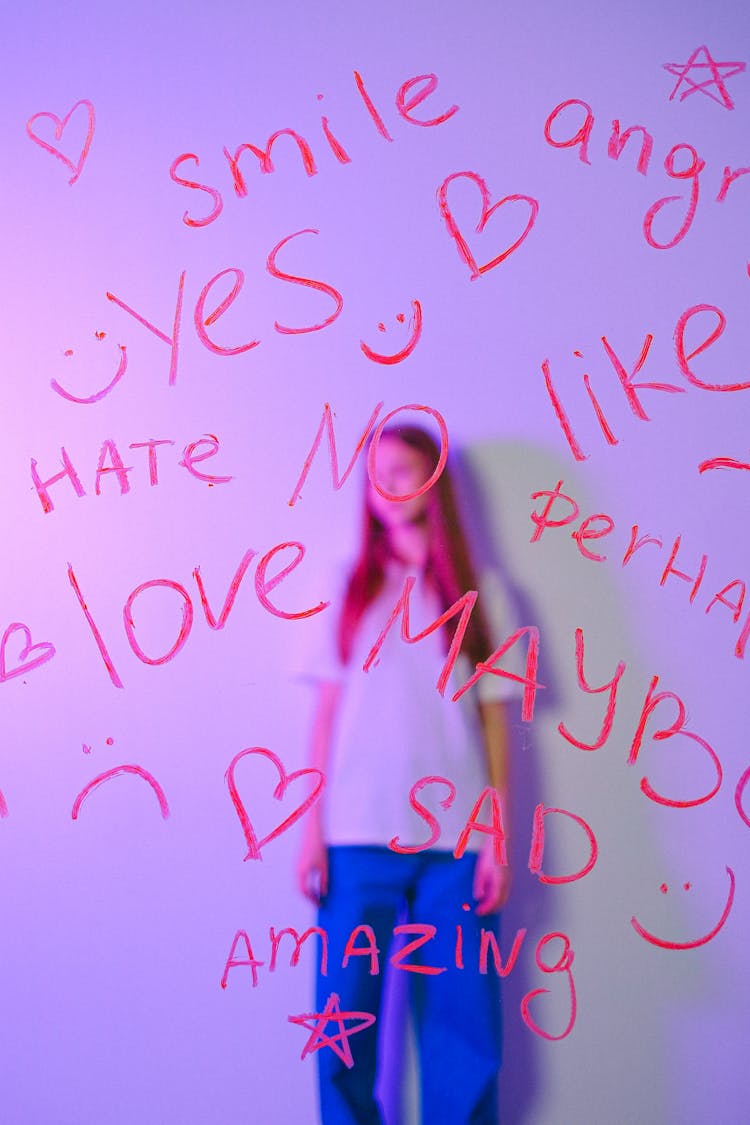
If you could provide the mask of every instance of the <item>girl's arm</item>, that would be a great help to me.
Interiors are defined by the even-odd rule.
[[[504,828],[508,836],[509,796],[509,735],[504,705],[499,702],[484,702],[479,704],[480,716],[488,768],[489,783],[498,791],[501,802]],[[493,841],[489,840],[478,856],[473,889],[477,903],[476,912],[481,915],[498,910],[505,904],[510,890],[511,874],[510,865],[500,865],[495,861]]]
[[[327,893],[328,881],[327,852],[323,836],[323,805],[325,787],[322,796],[306,815],[303,837],[297,864],[297,876],[299,888],[305,896],[317,903]],[[340,685],[336,682],[324,681],[319,686],[311,733],[309,764],[318,769],[327,777],[333,729],[340,696]]]

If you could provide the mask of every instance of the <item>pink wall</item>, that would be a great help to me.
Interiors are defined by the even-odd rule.
[[[5,1031],[0,1078],[9,1121],[66,1125],[314,1120],[314,1058],[299,1061],[305,1035],[287,1016],[311,1010],[311,954],[295,969],[231,969],[226,990],[219,986],[235,932],[245,930],[267,963],[269,926],[306,928],[312,915],[292,887],[298,825],[271,842],[251,862],[224,775],[242,747],[269,746],[292,772],[305,760],[310,695],[295,673],[312,643],[316,620],[274,617],[255,596],[253,560],[222,630],[208,628],[194,569],[216,616],[244,552],[300,541],[306,556],[269,597],[292,614],[332,596],[334,565],[351,547],[362,467],[335,493],[324,444],[296,505],[288,504],[327,402],[345,464],[378,402],[381,414],[413,402],[438,410],[461,449],[483,558],[506,574],[521,622],[541,630],[540,690],[532,724],[514,715],[516,884],[504,927],[504,950],[521,927],[528,935],[506,987],[504,1121],[529,1123],[738,1121],[744,1100],[749,789],[734,797],[748,767],[746,622],[748,459],[749,176],[726,183],[725,168],[747,170],[750,91],[746,69],[749,22],[743,4],[570,5],[444,4],[131,4],[116,10],[84,1],[16,8],[1,15],[3,171],[2,612],[0,891],[4,918],[0,979]],[[596,834],[600,858],[588,876],[547,887],[526,870],[533,808],[541,802],[582,816]],[[571,1010],[565,980],[540,973],[533,952],[547,932],[570,937],[578,1005],[573,1031],[555,1043],[525,1027],[519,1004],[529,990],[551,988],[530,1010],[551,1036],[564,1031]],[[264,142],[281,128],[306,139],[316,174],[307,174],[289,136],[273,147],[274,174],[261,175],[251,152],[241,158],[248,194],[238,196],[224,150]],[[585,694],[576,683],[575,629],[583,630],[586,679],[598,689],[624,664],[610,737],[590,754],[560,736],[558,723],[586,743],[600,731],[608,693]],[[275,825],[270,763],[243,759],[236,776],[259,838]],[[573,825],[549,822],[549,871],[575,871],[587,852]],[[581,509],[575,521],[531,539],[544,496],[559,481]],[[654,740],[676,717],[675,701],[660,703],[629,766],[649,684],[684,701],[686,733]],[[644,127],[654,142],[647,168],[637,169],[638,135],[613,159],[612,121]],[[228,295],[236,271],[200,295],[213,276],[232,268],[245,276],[237,301],[200,334],[195,327]],[[683,315],[698,305],[722,310],[726,331],[697,355],[719,320],[716,311],[691,315],[683,331],[691,378],[678,365]],[[735,889],[722,929],[697,949],[664,949],[638,935],[631,918],[663,940],[688,945],[715,929]],[[78,477],[50,485],[47,513],[32,479],[60,473],[63,446]],[[118,774],[74,805],[93,779],[126,764],[148,772],[169,808],[143,774]],[[614,525],[602,540],[570,536],[592,514]],[[131,640],[122,615],[130,594],[157,579],[172,582],[135,594]],[[625,563],[633,527],[654,538]],[[691,807],[670,807],[641,792],[644,776],[657,794]],[[160,440],[153,480],[145,441]],[[558,500],[550,518],[568,517],[573,505]],[[694,58],[684,77],[664,68]],[[651,336],[641,372],[628,378]]]

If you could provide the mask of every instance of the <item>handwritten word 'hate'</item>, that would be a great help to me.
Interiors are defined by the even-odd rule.
[[[44,512],[48,513],[54,510],[54,505],[50,492],[51,486],[67,479],[71,485],[76,496],[80,498],[87,495],[79,476],[65,447],[61,447],[62,470],[43,480],[38,470],[38,460],[31,459],[31,477]],[[100,450],[96,468],[94,489],[96,496],[102,493],[102,481],[111,475],[117,480],[120,496],[130,492],[130,474],[133,470],[133,466],[126,467],[114,439],[105,439]],[[232,477],[207,474],[197,469],[196,465],[216,455],[219,450],[219,439],[214,435],[206,435],[184,447],[182,458],[177,463],[196,479],[211,485],[230,482]],[[157,448],[166,445],[172,446],[176,443],[170,439],[152,439],[131,443],[129,449],[147,449],[148,474],[150,486],[157,486],[159,482]]]

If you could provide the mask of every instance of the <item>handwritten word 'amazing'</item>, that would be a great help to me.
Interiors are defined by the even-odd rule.
[[[398,942],[407,937],[412,939],[389,953],[389,963],[395,969],[428,977],[440,975],[447,971],[464,970],[466,966],[463,926],[457,923],[453,965],[433,965],[426,962],[424,948],[436,937],[437,929],[433,924],[413,922],[396,925],[391,934]],[[536,989],[527,993],[521,1000],[521,1014],[527,1026],[542,1038],[555,1041],[566,1038],[574,1028],[577,1010],[576,994],[571,968],[574,957],[569,939],[563,933],[555,932],[544,935],[537,944],[535,955],[537,967],[546,974],[561,972],[565,974],[569,985],[570,1013],[567,1024],[562,1032],[554,1034],[543,1029],[530,1015],[529,1006],[534,997],[547,993],[549,989]],[[279,948],[283,938],[288,937],[295,943],[290,958],[290,967],[298,966],[304,942],[315,934],[320,941],[320,975],[327,975],[329,951],[329,935],[322,927],[311,927],[301,935],[292,926],[276,931],[272,925],[269,929],[270,957],[268,967],[269,973],[276,969]],[[524,928],[517,931],[508,958],[503,962],[497,938],[493,932],[481,927],[479,948],[476,952],[477,969],[480,974],[487,975],[491,955],[495,971],[500,978],[508,977],[517,962],[527,932]],[[347,968],[353,958],[369,958],[369,975],[378,975],[380,971],[380,950],[372,926],[361,923],[351,931],[345,945],[341,962],[342,968]],[[221,980],[221,987],[227,989],[230,972],[242,968],[250,970],[253,988],[258,986],[258,970],[266,963],[256,958],[247,930],[238,930],[234,937]],[[563,952],[556,962],[549,964],[541,958],[548,943],[556,939],[563,941]],[[302,1018],[290,1017],[293,1022],[304,1022]]]

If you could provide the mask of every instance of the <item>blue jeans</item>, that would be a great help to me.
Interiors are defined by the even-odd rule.
[[[497,1075],[501,1061],[499,989],[490,952],[487,974],[478,973],[481,929],[497,935],[498,915],[479,917],[473,911],[472,886],[476,857],[468,853],[457,861],[450,852],[436,850],[405,856],[379,846],[337,846],[329,848],[329,890],[320,907],[318,924],[329,934],[330,955],[327,976],[318,971],[317,1010],[322,1012],[331,993],[338,994],[342,1011],[363,1011],[379,1016],[384,973],[399,971],[389,961],[395,949],[418,936],[414,933],[393,937],[393,927],[401,921],[435,925],[437,933],[425,945],[404,957],[403,963],[446,969],[438,974],[409,972],[421,1076],[422,1118],[430,1125],[495,1125],[497,1118]],[[378,1022],[348,1038],[355,1066],[349,1068],[328,1046],[318,1049],[322,1125],[380,1125],[382,1118],[374,1091],[378,1059]],[[359,926],[371,926],[378,947],[376,974],[373,955],[351,955],[345,968],[341,962],[349,935]],[[461,925],[464,969],[456,967],[457,928]],[[368,935],[361,930],[351,948],[368,949]]]

